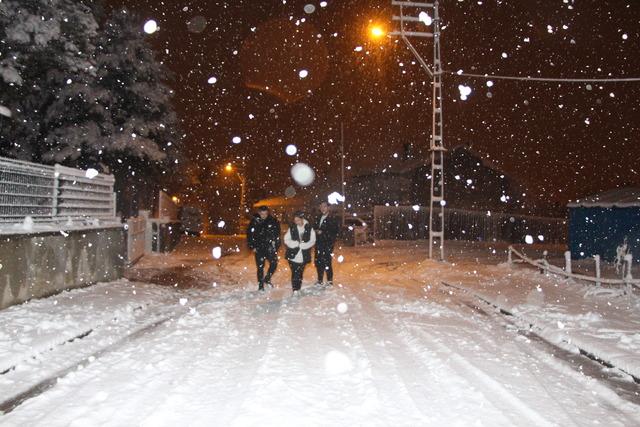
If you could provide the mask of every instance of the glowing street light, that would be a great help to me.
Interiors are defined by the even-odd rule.
[[[369,27],[369,37],[374,40],[378,40],[386,36],[386,31],[382,26],[377,24],[374,24]]]

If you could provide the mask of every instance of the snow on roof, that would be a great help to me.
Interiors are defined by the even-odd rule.
[[[569,203],[567,207],[602,207],[606,208],[617,207],[621,208],[632,207],[640,207],[640,188],[627,187],[607,191],[594,195],[585,197]]]

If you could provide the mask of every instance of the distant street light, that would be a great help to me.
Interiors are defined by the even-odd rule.
[[[242,219],[244,214],[245,206],[246,179],[244,175],[241,174],[242,171],[238,168],[234,167],[232,163],[227,163],[224,168],[225,172],[230,174],[235,171],[237,176],[240,181],[241,185],[241,191],[239,209],[239,221],[238,226],[239,234],[241,234],[243,230],[242,229]]]

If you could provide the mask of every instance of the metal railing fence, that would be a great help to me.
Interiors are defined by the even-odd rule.
[[[114,189],[115,180],[113,176],[100,174],[92,178],[87,177],[85,171],[59,165],[51,166],[37,164],[0,157],[0,222],[19,222],[28,216],[39,222],[71,218],[94,219],[111,219],[116,217],[116,203]]]

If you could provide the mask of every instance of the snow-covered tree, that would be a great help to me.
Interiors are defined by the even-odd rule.
[[[86,2],[75,0],[0,0],[0,154],[37,162],[58,163],[80,167],[94,167],[116,174],[120,191],[132,193],[128,199],[137,199],[136,192],[149,183],[159,184],[177,162],[177,121],[171,101],[174,92],[164,82],[170,74],[156,57],[142,30],[141,20],[125,10],[118,10],[105,17],[101,13],[100,2]],[[148,188],[143,193],[154,193]]]
[[[68,114],[75,109],[85,109],[82,93],[92,85],[96,71],[93,60],[95,47],[91,42],[97,34],[98,25],[90,7],[82,1],[70,0],[5,0],[0,3],[0,104],[10,111],[10,117],[3,116],[0,125],[0,151],[4,154],[35,161],[55,160],[60,142],[57,137],[60,131],[75,114]]]
[[[109,16],[97,40],[96,60],[98,101],[103,111],[107,112],[108,118],[101,126],[105,138],[100,149],[111,155],[123,155],[147,160],[152,163],[161,163],[172,158],[177,137],[176,117],[170,100],[174,92],[164,83],[170,73],[158,59],[144,36],[139,19],[126,10],[117,10]]]
[[[164,82],[170,74],[163,64],[157,59],[142,30],[141,20],[125,9],[112,12],[108,17],[96,41],[96,62],[97,72],[96,87],[98,111],[105,116],[98,124],[102,136],[99,146],[85,156],[85,160],[95,160],[107,165],[117,178],[123,210],[135,211],[136,204],[147,205],[146,201],[139,199],[149,195],[153,183],[159,184],[178,163],[177,144],[179,137],[177,119],[171,101],[174,92]]]

